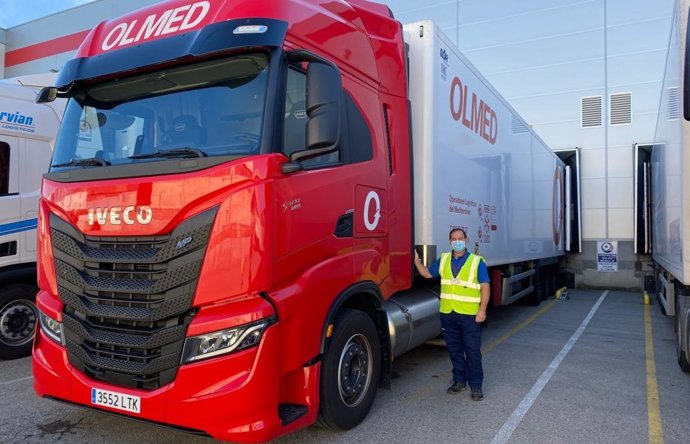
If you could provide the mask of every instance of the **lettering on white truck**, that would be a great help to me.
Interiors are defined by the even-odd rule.
[[[478,98],[477,94],[469,90],[467,84],[463,84],[460,78],[456,76],[452,79],[450,94],[450,108],[453,119],[457,121],[461,121],[464,126],[476,133],[493,145],[496,143],[498,128],[498,121],[496,113],[483,99]],[[459,96],[456,101],[456,94]],[[469,98],[471,92],[471,102]]]

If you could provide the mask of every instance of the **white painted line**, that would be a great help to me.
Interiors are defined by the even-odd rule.
[[[33,376],[28,376],[26,377],[17,379],[4,382],[0,382],[0,386],[9,385],[20,382],[33,379]]]
[[[492,440],[492,444],[506,444],[522,420],[525,415],[562,362],[586,328],[601,304],[606,297],[609,291],[607,289],[599,298],[579,327],[569,340],[553,360],[518,406],[504,424]]]

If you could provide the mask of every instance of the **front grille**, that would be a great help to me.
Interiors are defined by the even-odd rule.
[[[85,236],[55,214],[50,215],[51,233],[59,296],[64,304],[64,329],[69,360],[74,367],[91,378],[124,387],[153,390],[171,382],[177,373],[187,328],[194,314],[192,301],[209,236],[217,208],[213,208],[183,222],[172,233],[163,236],[111,237]]]

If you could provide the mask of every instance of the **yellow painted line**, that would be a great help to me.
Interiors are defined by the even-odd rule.
[[[647,405],[648,427],[648,439],[649,443],[658,444],[664,444],[661,416],[660,414],[659,397],[657,383],[652,330],[651,318],[649,305],[644,305],[644,319],[646,362],[647,386]]]
[[[517,325],[512,329],[506,333],[485,346],[481,348],[482,355],[486,354],[492,350],[538,318],[551,308],[558,301],[554,299],[550,301],[543,306],[536,312]],[[437,384],[434,380],[421,387],[415,392],[405,399],[404,404],[409,405],[419,401],[427,397],[435,388]],[[447,372],[449,375],[451,372]]]

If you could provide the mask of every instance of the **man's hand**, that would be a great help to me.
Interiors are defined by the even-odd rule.
[[[484,322],[486,319],[486,312],[481,310],[476,314],[475,319],[477,323],[479,323]]]
[[[423,277],[429,279],[427,278],[432,278],[432,276],[429,272],[427,268],[422,263],[416,250],[414,250],[414,264],[419,274]]]

